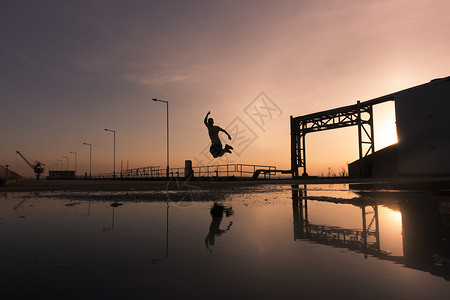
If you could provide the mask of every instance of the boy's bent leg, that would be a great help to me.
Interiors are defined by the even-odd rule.
[[[221,145],[217,145],[213,144],[210,147],[210,152],[214,158],[217,158],[223,156],[223,151]]]

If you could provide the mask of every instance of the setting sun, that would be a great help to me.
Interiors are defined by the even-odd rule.
[[[375,149],[376,151],[384,148],[398,142],[395,121],[395,109],[393,101],[390,101],[374,106],[374,125]]]

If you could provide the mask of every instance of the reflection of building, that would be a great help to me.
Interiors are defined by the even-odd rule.
[[[297,117],[291,117],[291,168],[294,177],[299,175],[299,168],[303,168],[303,174],[306,175],[306,134],[326,130],[354,126],[358,126],[359,159],[349,165],[349,176],[354,177],[378,177],[417,176],[450,175],[450,138],[450,123],[447,116],[450,112],[450,77],[441,79],[433,80],[428,83],[363,102],[348,106]],[[395,105],[396,123],[398,141],[396,145],[375,152],[373,106],[388,101],[394,101]]]
[[[309,240],[321,244],[345,248],[350,250],[364,253],[367,258],[368,254],[384,260],[394,261],[411,268],[425,271],[444,278],[450,280],[450,218],[450,199],[446,197],[431,196],[426,194],[402,193],[395,193],[389,196],[391,200],[385,200],[386,194],[374,192],[364,194],[364,196],[358,199],[345,200],[339,199],[338,203],[355,205],[361,208],[362,226],[361,230],[347,229],[336,226],[326,226],[318,224],[311,224],[308,219],[308,200],[335,202],[334,198],[308,197],[306,189],[299,189],[298,185],[292,187],[293,214],[294,226],[294,240]],[[402,216],[402,226],[403,256],[393,256],[380,248],[380,240],[378,214],[378,204],[385,205],[394,202],[398,203]],[[372,206],[374,214],[371,218],[367,212]]]
[[[434,196],[430,196],[425,199],[421,199],[414,201],[402,201],[400,206],[402,214],[403,240],[405,263],[406,265],[416,269],[425,270],[433,274],[441,276],[450,281],[450,270],[448,265],[444,269],[442,265],[450,262],[450,224],[445,222],[450,216],[450,211],[447,206],[450,202],[448,198]]]

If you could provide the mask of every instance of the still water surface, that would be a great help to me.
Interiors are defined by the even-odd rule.
[[[366,299],[450,299],[450,197],[426,193],[354,190],[347,185],[263,185],[250,188],[218,189],[193,189],[188,192],[72,192],[6,193],[0,195],[0,248],[2,297],[6,299],[29,299],[33,298],[56,299],[146,298],[163,299],[285,299],[295,297]]]

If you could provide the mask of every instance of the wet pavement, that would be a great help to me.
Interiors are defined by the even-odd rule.
[[[267,184],[243,187],[199,187],[194,182],[182,190],[174,191],[157,190],[145,191],[51,191],[0,193],[0,249],[2,293],[5,299],[138,299],[145,298],[168,299],[275,299],[285,299],[295,297],[366,299],[447,299],[450,291],[450,200],[447,191],[376,190],[347,184],[311,184],[307,185]]]

